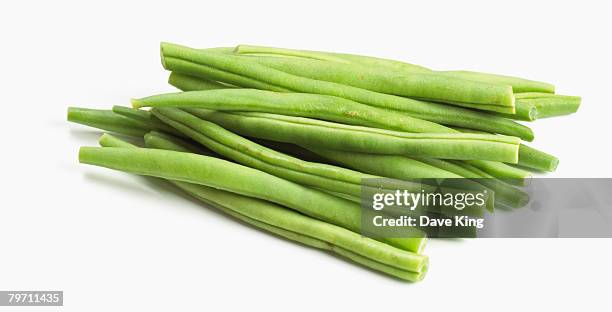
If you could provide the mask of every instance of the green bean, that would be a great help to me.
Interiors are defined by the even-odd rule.
[[[108,110],[93,109],[73,107],[68,107],[68,120],[77,123],[124,135],[141,137],[146,133],[152,130],[158,130],[178,134],[175,130],[162,123],[154,117],[151,116],[149,112],[121,106],[115,106],[112,111]]]
[[[198,77],[181,73],[180,72],[172,71],[169,76],[168,83],[173,86],[182,91],[202,91],[207,90],[222,89],[227,88],[231,86],[219,82]]]
[[[242,135],[275,141],[294,143],[305,146],[318,146],[330,149],[379,154],[390,154],[453,159],[479,159],[510,162],[515,164],[518,160],[518,148],[519,140],[513,137],[475,134],[410,133],[346,125],[305,118],[262,113],[225,113],[201,109],[188,109],[199,117],[213,122]]]
[[[350,194],[348,194],[337,192],[332,191],[318,188],[317,189],[337,197],[345,199],[358,204],[361,204],[361,198]]]
[[[490,114],[438,103],[430,103],[371,91],[346,85],[296,76],[261,65],[246,58],[214,52],[207,52],[165,43],[162,46],[163,65],[166,69],[204,78],[229,83],[237,86],[284,92],[289,91],[320,94],[336,96],[355,101],[363,104],[402,111],[413,117],[447,125],[479,129],[490,132],[516,136],[529,141],[533,140],[533,132],[528,128],[513,121]]]
[[[173,72],[169,75],[168,82],[169,84],[185,91],[206,90],[210,90],[230,87],[232,86],[225,85],[218,82],[203,79],[188,75],[175,72]]]
[[[581,103],[581,97],[575,96],[555,95],[544,93],[540,93],[530,92],[532,93],[521,94],[520,99],[521,105],[532,107],[534,107],[537,113],[536,116],[538,119],[565,115],[575,113],[578,109]]]
[[[540,171],[555,171],[559,161],[555,156],[549,154],[531,147],[524,144],[519,144],[519,161],[516,165]],[[498,178],[510,178],[510,181],[519,182],[523,179],[531,177],[529,173],[523,170],[499,163],[491,163],[480,161],[468,161],[473,165]],[[455,130],[468,133],[487,133],[469,129],[455,128]],[[524,185],[524,182],[517,185]]]
[[[415,157],[414,159],[429,165],[434,166],[442,170],[448,171],[458,175],[465,178],[476,179],[480,178],[484,178],[485,176],[475,173],[473,170],[467,169],[472,167],[472,166],[463,162],[456,162],[439,159],[425,158],[421,158]]]
[[[112,111],[117,114],[124,116],[142,124],[144,127],[149,128],[153,130],[157,130],[172,134],[178,136],[183,135],[172,128],[169,127],[159,120],[148,111],[142,110],[117,105],[113,105]]]
[[[512,115],[508,114],[497,114],[497,115],[519,120],[532,121],[543,118],[565,115],[575,113],[578,109],[581,103],[581,98],[577,96],[569,96],[537,92],[529,92],[525,93],[516,93],[516,114]]]
[[[99,139],[99,144],[103,147],[124,147],[122,148],[131,147],[137,147],[137,146],[106,133],[104,133]]]
[[[507,183],[519,186],[523,186],[527,185],[532,177],[532,175],[530,172],[511,166],[507,165],[503,163],[487,161],[465,161],[465,163],[469,164],[474,167],[478,168],[491,176],[503,181]],[[525,146],[521,144],[519,147],[519,163],[521,160],[521,149]]]
[[[519,160],[518,165],[521,166],[538,170],[550,172],[555,171],[559,163],[559,159],[554,156],[525,145],[521,145],[519,149]]]
[[[69,107],[67,118],[69,121],[109,131],[121,134],[140,137],[150,130],[149,125],[134,120],[115,113],[110,110],[91,109],[74,107]]]
[[[555,86],[549,83],[525,79],[516,77],[469,71],[436,71],[436,73],[453,77],[495,84],[511,85],[514,93],[527,92],[532,92],[555,93]]]
[[[133,99],[132,104],[135,108],[148,107],[167,107],[202,108],[225,111],[242,111],[271,113],[301,117],[307,117],[337,122],[347,124],[410,132],[447,133],[452,131],[452,129],[430,122],[414,118],[396,111],[392,111],[362,104],[341,98],[323,95],[300,93],[283,93],[254,89],[216,89],[218,90],[195,91],[165,94],[157,95],[139,99]]]
[[[151,115],[148,111],[136,109],[124,106],[114,105],[112,111],[117,114],[130,118],[147,126],[148,127],[151,121]]]
[[[145,146],[152,148],[171,150],[181,152],[193,152],[191,149],[184,145],[169,139],[166,135],[158,132],[150,132],[145,134],[144,138]],[[104,146],[103,144],[100,145]]]
[[[526,186],[532,177],[531,173],[527,171],[504,163],[481,160],[468,160],[464,162],[485,172],[489,175],[508,183],[519,186]],[[455,130],[468,133],[487,133],[468,129],[461,129],[455,128]],[[522,160],[521,157],[521,150],[525,145],[520,143],[519,148],[519,164]]]
[[[528,121],[536,121],[539,117],[538,110],[534,104],[527,100],[517,98],[515,101],[515,114],[509,114],[497,113],[496,115],[511,119],[517,120]]]
[[[244,76],[227,71],[221,70],[214,67],[192,62],[175,57],[165,56],[162,55],[162,65],[167,69],[176,72],[198,77],[206,80],[222,82],[222,83],[241,87],[245,87],[261,89],[280,92],[290,92],[291,90],[286,88],[265,82],[252,78]],[[216,57],[220,53],[213,53]],[[180,82],[185,82],[183,78]],[[176,78],[174,83],[177,83]]]
[[[315,153],[300,146],[293,144],[282,142],[273,141],[254,138],[249,139],[261,145],[285,154],[290,155],[299,159],[307,161],[320,163],[331,164],[327,159]]]
[[[380,155],[361,153],[348,152],[335,150],[323,149],[315,147],[308,147],[306,148],[326,158],[350,168],[364,172],[377,172],[376,174],[381,176],[393,178],[408,179],[435,178],[441,179],[450,178],[462,178],[459,175],[404,156],[390,155]]]
[[[503,182],[498,180],[493,176],[482,170],[468,163],[455,161],[448,161],[437,159],[417,158],[417,160],[459,175],[465,178],[469,178],[485,186],[493,191],[495,195],[495,206],[501,205],[515,208],[519,208],[525,206],[529,200],[529,195],[520,189],[511,186]]]
[[[245,45],[238,45],[234,50],[235,53],[246,55],[265,56],[288,56],[343,63],[347,63],[383,69],[398,72],[399,74],[409,72],[431,73],[432,70],[421,66],[394,60],[349,54],[323,52],[277,48]],[[435,73],[460,78],[483,82],[512,86],[514,92],[530,92],[530,91],[554,93],[555,87],[548,83],[536,81],[515,77],[468,71],[432,71]]]
[[[171,150],[196,153],[203,155],[217,157],[215,153],[202,147],[201,145],[190,142],[181,138],[164,133],[159,132],[155,131],[151,131],[144,135],[145,146],[156,146],[160,149],[164,149]],[[164,144],[172,143],[172,145],[166,145]]]
[[[512,208],[520,208],[525,206],[529,201],[529,196],[526,192],[519,188],[514,187],[504,182],[497,179],[493,176],[482,170],[481,169],[466,163],[451,161],[452,163],[463,168],[471,171],[481,178],[475,178],[477,182],[490,188],[495,192],[496,205],[498,204]]]
[[[434,72],[417,73],[413,72],[405,72],[400,75],[394,72],[386,71],[371,67],[357,66],[349,64],[308,59],[301,59],[281,57],[247,57],[251,60],[265,66],[298,76],[342,84],[382,93],[451,104],[477,109],[506,113],[514,113],[514,99],[511,85],[493,84],[457,78],[447,75],[440,75]]]
[[[334,225],[317,220],[284,208],[269,202],[236,194],[205,186],[178,181],[169,180],[174,184],[192,196],[246,223],[289,239],[317,248],[331,251],[348,258],[367,267],[410,281],[420,281],[424,277],[428,267],[428,257],[401,250],[368,238]],[[100,140],[102,146],[121,147],[136,147],[109,135],[104,135]],[[180,151],[186,150],[171,140],[167,140],[163,136],[159,136],[157,140],[147,142],[170,149],[176,148]]]
[[[515,98],[518,99],[531,99],[548,98],[563,97],[563,95],[553,94],[555,93],[535,92],[521,92],[515,94]]]
[[[421,66],[393,60],[374,57],[350,54],[300,50],[267,47],[248,45],[238,45],[234,51],[239,54],[271,56],[290,56],[320,60],[325,61],[331,61],[343,63],[348,63],[372,67],[380,67],[411,72],[430,72],[431,70]]]
[[[170,150],[180,152],[184,152],[200,154],[189,147],[191,146],[184,145],[183,142],[177,141],[176,139],[161,133],[151,131],[145,135],[145,147],[166,150]]]

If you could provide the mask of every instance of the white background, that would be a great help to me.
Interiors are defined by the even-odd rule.
[[[425,251],[431,258],[431,270],[424,281],[415,285],[400,282],[321,252],[281,240],[238,223],[171,190],[138,177],[77,164],[77,150],[80,145],[96,145],[97,132],[65,121],[67,105],[106,108],[116,104],[128,104],[129,98],[171,91],[159,61],[158,42],[169,41],[199,47],[230,46],[242,43],[367,54],[404,60],[438,69],[468,69],[516,75],[556,83],[559,93],[583,95],[583,104],[578,114],[533,123],[537,138],[533,145],[558,156],[562,161],[554,177],[611,177],[610,154],[611,83],[610,10],[604,1],[577,1],[569,4],[558,1],[477,1],[372,1],[367,3],[319,1],[282,2],[252,1],[197,1],[190,2],[166,1],[159,4],[104,1],[96,5],[78,1],[3,2],[0,6],[1,106],[2,143],[0,225],[0,290],[65,290],[64,308],[20,308],[19,311],[105,311],[114,310],[183,311],[232,309],[283,310],[409,310],[436,309],[515,311],[519,309],[609,310],[612,251],[609,239],[489,239],[454,241],[431,241]]]

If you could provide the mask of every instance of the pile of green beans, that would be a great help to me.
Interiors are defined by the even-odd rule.
[[[152,111],[159,119],[173,126],[184,135],[205,146],[206,150],[187,141],[155,131],[150,132],[145,135],[145,142],[157,139],[161,136],[169,137],[199,154],[213,155],[234,161],[247,166],[252,167],[300,184],[307,185],[337,195],[341,195],[354,201],[359,202],[361,179],[367,179],[380,178],[384,176],[393,177],[385,174],[377,175],[365,174],[361,172],[372,172],[367,170],[355,171],[339,167],[305,161],[276,151],[239,136],[213,123],[200,119],[193,115],[178,109],[166,108],[157,108]],[[401,164],[397,165],[393,162],[388,160],[394,156],[356,153],[373,161],[371,165],[378,164],[382,168],[393,168],[402,167],[402,179],[441,178],[451,179],[463,177],[452,172],[408,157],[397,157],[405,159]],[[106,115],[116,112],[130,116],[138,114],[150,114],[147,110],[139,113],[129,112],[130,108],[115,106],[111,112],[99,111]],[[414,186],[414,190],[420,190],[426,187],[420,184]],[[487,208],[492,209],[494,204],[487,201]],[[327,153],[338,154],[336,150],[326,150]],[[322,153],[324,149],[318,148],[317,153]],[[489,200],[494,201],[494,196],[490,196]],[[129,131],[120,133],[130,135]],[[154,130],[150,128],[143,131]],[[116,114],[116,118],[122,118]],[[85,119],[83,124],[87,124]]]
[[[276,151],[237,135],[223,128],[216,124],[199,118],[187,112],[173,108],[155,108],[152,113],[163,121],[179,130],[185,135],[198,142],[209,149],[226,158],[249,167],[255,168],[285,179],[325,191],[332,194],[343,194],[343,198],[351,199],[356,202],[360,202],[361,188],[362,179],[371,179],[382,178],[383,176],[370,175],[340,167],[304,161]],[[402,177],[405,179],[438,178],[461,178],[455,174],[421,162],[415,161],[410,164],[411,175]],[[431,191],[436,188],[425,185],[408,183],[404,187],[410,186],[412,191],[427,190]],[[488,208],[493,209],[494,196],[487,202]]]
[[[258,63],[247,58],[213,51],[204,51],[167,43],[162,43],[162,63],[166,69],[210,80],[218,81],[236,86],[282,92],[297,92],[329,95],[349,99],[363,104],[401,111],[413,117],[446,125],[470,128],[495,133],[516,136],[528,141],[533,140],[533,132],[529,128],[507,119],[474,110],[437,103],[421,101],[404,97],[376,92],[352,86],[290,74]]]
[[[498,208],[517,209],[529,203],[529,195],[521,188],[528,184],[533,173],[554,171],[560,160],[521,142],[534,140],[533,130],[517,121],[532,121],[575,113],[581,104],[581,97],[555,94],[555,86],[549,83],[517,77],[461,70],[436,70],[400,61],[361,55],[246,45],[203,49],[197,49],[170,43],[161,43],[162,66],[171,72],[167,82],[182,92],[160,94],[130,100],[132,107],[114,106],[110,109],[68,107],[68,120],[130,138],[131,143],[105,132],[99,139],[100,147],[81,147],[78,160],[83,163],[165,180],[209,206],[217,209],[242,222],[292,241],[334,253],[364,266],[407,281],[421,281],[429,268],[428,257],[422,254],[430,229],[410,228],[407,237],[362,237],[361,205],[365,180],[387,181],[375,187],[383,191],[395,190],[398,186],[411,192],[444,190],[457,191],[451,184],[441,185],[440,181],[460,180],[460,190],[473,189],[487,191],[485,207],[468,207],[466,215],[481,216]],[[451,217],[459,212],[441,207],[426,207],[422,214]],[[476,227],[457,229],[468,237],[476,235]],[[447,235],[462,235],[452,230]]]
[[[536,165],[535,169],[546,171],[553,171],[559,161],[553,156],[521,144],[519,148],[519,165],[531,168],[532,165]],[[210,90],[227,87],[204,79],[174,72],[172,72],[169,78],[169,82],[174,86],[184,91]],[[499,163],[493,163],[485,161],[475,160],[470,162],[475,166],[489,173],[495,177],[505,179],[509,178],[513,181],[519,181],[531,176],[528,172]],[[394,130],[403,129],[405,132],[409,127],[401,125],[394,121],[397,117],[387,120],[376,119],[378,126],[385,129]],[[450,133],[471,131],[478,132],[467,128],[460,131],[448,127],[444,127],[444,132]],[[247,109],[264,112],[269,110],[263,110],[260,105],[249,105]],[[325,115],[318,114],[316,117],[320,119],[325,119],[329,114]],[[342,109],[340,108],[330,107],[328,111]],[[366,115],[371,119],[374,116],[366,111]],[[349,119],[351,123],[359,125],[355,120]],[[523,153],[524,148],[529,149],[530,153]],[[241,108],[247,110],[246,105]],[[274,101],[271,99],[266,99],[266,101]],[[435,131],[429,128],[429,132]],[[313,116],[311,111],[309,116]]]

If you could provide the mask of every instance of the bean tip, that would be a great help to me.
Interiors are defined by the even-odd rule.
[[[107,133],[103,133],[99,138],[98,140],[98,144],[103,147],[106,147],[109,140],[113,138],[112,136]]]
[[[68,107],[67,109],[67,113],[66,117],[68,121],[72,121],[72,118],[74,114],[74,107]]]
[[[164,69],[168,70],[168,67],[167,69],[164,53],[164,48],[170,43],[165,42],[161,42],[160,45],[160,58],[162,66]]]
[[[79,123],[79,121],[83,120],[83,114],[89,109],[85,109],[83,108],[71,106],[67,108],[67,121]]]
[[[78,155],[78,159],[79,163],[87,163],[86,160],[88,153],[91,149],[90,147],[81,146],[79,149]]]
[[[132,98],[131,100],[130,98],[130,102],[132,106],[132,107],[136,109],[141,108],[146,106],[147,105],[138,99]]]
[[[548,168],[547,168],[549,172],[554,172],[557,168],[559,163],[559,159],[555,157],[556,158],[554,158],[550,160]]]

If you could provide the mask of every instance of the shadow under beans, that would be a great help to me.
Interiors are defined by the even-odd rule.
[[[102,184],[109,187],[116,188],[142,196],[161,196],[166,197],[171,196],[175,198],[180,198],[197,205],[206,205],[195,198],[187,194],[171,183],[159,178],[122,173],[120,174],[136,177],[139,181],[134,183],[120,177],[105,175],[93,172],[86,172],[84,175],[85,179],[97,183]],[[187,204],[182,206],[187,207],[191,206]],[[172,210],[176,208],[168,208]]]
[[[134,183],[119,176],[111,176],[107,174],[102,174],[88,171],[83,174],[85,180],[89,181],[109,187],[121,189],[121,190],[137,194],[149,193],[150,191],[148,188],[144,187],[142,183]],[[128,175],[124,173],[120,174]]]
[[[203,212],[212,213],[215,217],[231,220],[249,228],[264,235],[273,237],[291,244],[293,246],[298,245],[302,248],[304,248],[319,252],[323,252],[337,260],[357,266],[383,278],[393,280],[399,284],[406,285],[414,284],[354,262],[347,259],[328,250],[323,250],[303,244],[269,232],[265,231],[221,211],[216,208],[193,197],[184,192],[173,184],[162,179],[142,176],[138,176],[142,183],[131,183],[120,178],[116,178],[89,172],[85,174],[85,178],[90,181],[116,187],[136,193],[142,194],[143,192],[161,194],[179,197],[196,206],[188,205],[184,207],[193,207]]]
[[[281,240],[292,246],[298,246],[301,248],[312,250],[314,252],[322,252],[335,259],[351,265],[357,266],[361,269],[366,270],[382,278],[394,281],[401,285],[407,285],[416,284],[382,272],[352,261],[329,250],[324,250],[303,244],[303,243],[294,241],[284,237],[261,229],[244,221],[227,214],[205,203],[199,201],[192,197],[194,202],[212,211],[219,216],[223,218],[231,219],[231,220],[262,234],[263,235],[273,237],[276,239]]]

